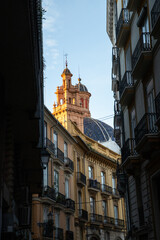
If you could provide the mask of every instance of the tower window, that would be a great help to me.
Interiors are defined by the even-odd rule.
[[[85,103],[85,107],[88,108],[88,100],[86,98]]]
[[[71,98],[69,98],[69,104],[71,104]]]
[[[60,105],[64,104],[63,103],[63,99],[60,99]]]
[[[84,100],[85,99],[81,98],[81,106],[84,107]]]
[[[75,98],[73,98],[73,104],[75,104]]]

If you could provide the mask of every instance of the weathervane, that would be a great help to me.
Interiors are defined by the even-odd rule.
[[[66,69],[68,65],[67,58],[68,54],[67,53],[64,55],[66,58]]]

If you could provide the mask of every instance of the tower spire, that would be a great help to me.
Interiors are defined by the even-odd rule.
[[[66,69],[68,67],[68,63],[67,58],[68,54],[67,53],[65,54],[66,60]]]

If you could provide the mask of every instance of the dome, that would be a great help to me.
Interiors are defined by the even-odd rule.
[[[121,150],[117,143],[111,139],[109,139],[109,140],[105,142],[101,142],[102,145],[108,148],[116,153],[120,155],[121,154]]]
[[[88,90],[86,86],[81,83],[81,78],[78,79],[79,83],[75,85],[77,86],[79,91],[82,92],[88,92]]]
[[[113,140],[114,140],[113,134],[114,136],[114,131],[112,127],[105,123],[99,120],[98,120],[91,118],[84,118],[83,124],[84,126],[84,134],[96,141],[100,142],[100,143],[109,141],[110,139]]]
[[[72,75],[69,69],[66,67],[63,72],[62,74],[68,75]]]

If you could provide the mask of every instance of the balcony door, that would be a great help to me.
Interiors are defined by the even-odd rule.
[[[58,151],[57,147],[58,149],[58,135],[56,131],[54,131],[54,138],[53,136],[54,140],[55,151],[55,155],[57,158]]]
[[[105,178],[105,174],[102,170],[101,175],[101,182],[102,186],[101,184],[102,188],[102,191],[104,191]]]
[[[55,169],[54,172],[54,188],[56,193],[60,192],[59,191],[59,174]]]
[[[80,160],[81,159],[77,158],[77,172],[80,172]]]
[[[131,138],[135,138],[135,134],[134,130],[136,126],[136,121],[135,108],[133,107],[131,111],[131,116],[130,114],[131,118]]]
[[[94,217],[95,211],[95,199],[92,197],[90,197],[90,212]]]
[[[114,195],[116,192],[116,183],[115,178],[116,177],[112,176],[112,185]]]
[[[114,208],[114,213],[115,221],[115,225],[118,225],[118,206],[115,205]]]
[[[142,28],[143,40],[143,44],[145,49],[150,49],[150,41],[151,43],[150,39],[149,28],[149,22],[147,14],[144,20]]]
[[[82,207],[82,200],[81,191],[78,191],[78,198],[79,212],[80,217],[82,215],[81,211]]]
[[[153,84],[153,78],[148,84],[146,89],[147,93],[147,110],[149,114],[148,117],[149,130],[152,130],[156,128],[155,124],[156,120],[155,109],[155,104],[154,97],[155,99]]]
[[[44,147],[46,147],[46,143],[47,135],[47,124],[44,120]]]
[[[89,179],[93,179],[93,167],[91,166],[88,167],[89,175]]]
[[[103,216],[107,216],[107,206],[106,201],[102,201],[102,204]]]
[[[43,187],[49,186],[48,185],[48,164],[43,164]]]
[[[55,232],[55,238],[58,239],[58,235],[59,221],[59,213],[55,212],[55,229],[56,227]]]
[[[67,179],[65,179],[65,196],[67,200],[69,197],[69,180]]]

